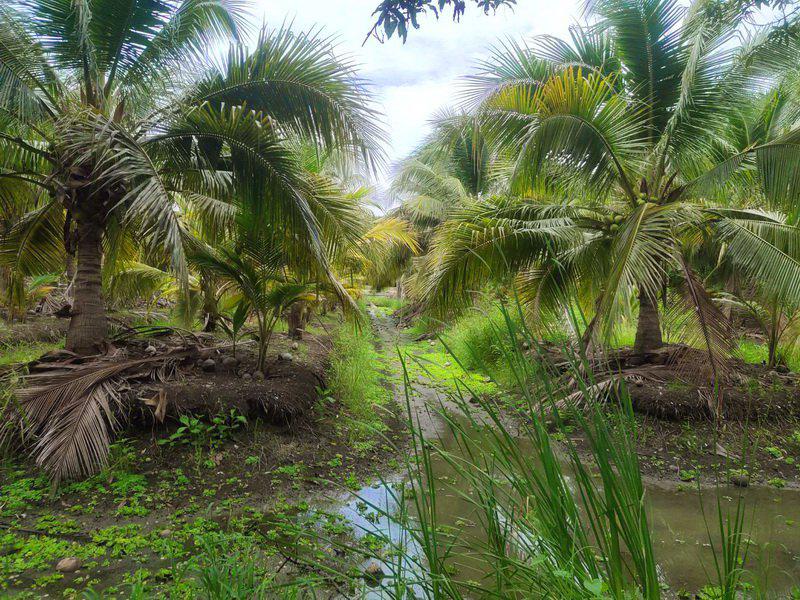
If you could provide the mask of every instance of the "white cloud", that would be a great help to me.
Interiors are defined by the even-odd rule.
[[[424,137],[429,130],[426,122],[438,109],[455,103],[461,78],[472,70],[476,62],[487,55],[491,45],[507,37],[517,38],[546,33],[564,37],[570,24],[576,21],[579,11],[577,0],[566,0],[545,5],[543,0],[519,0],[514,12],[504,9],[493,16],[485,16],[471,5],[461,23],[453,23],[446,13],[438,23],[430,16],[422,20],[422,29],[411,32],[406,45],[393,38],[382,45],[373,38],[362,44],[373,22],[372,11],[379,0],[256,0],[256,19],[274,27],[284,22],[293,22],[293,28],[306,30],[315,26],[323,26],[325,32],[339,40],[339,50],[350,55],[359,66],[361,75],[373,84],[376,97],[386,115],[385,121],[391,140],[387,153],[390,161],[396,161],[409,153]]]

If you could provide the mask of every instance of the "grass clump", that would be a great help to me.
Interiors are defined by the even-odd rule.
[[[341,403],[347,415],[348,436],[351,442],[368,444],[385,428],[379,408],[385,405],[389,399],[389,392],[382,382],[382,376],[377,367],[380,363],[380,358],[374,346],[374,333],[366,327],[359,330],[344,324],[336,333],[333,343],[332,357],[328,375],[329,394]]]
[[[363,298],[364,303],[368,306],[373,303],[376,307],[391,309],[392,311],[400,309],[406,302],[401,298],[384,295],[365,295]]]
[[[503,331],[507,329],[506,319],[510,320],[517,327],[520,317],[507,311],[498,303],[487,303],[479,306],[458,318],[442,336],[444,343],[465,369],[490,375],[498,384],[507,386],[513,384],[513,378],[506,357],[514,348],[518,340],[498,335],[498,331]]]
[[[408,597],[402,593],[413,586],[425,597],[455,600],[483,597],[505,598],[622,599],[659,600],[669,596],[660,578],[635,440],[637,425],[624,383],[610,388],[599,398],[597,383],[578,356],[570,354],[569,386],[545,364],[530,360],[519,346],[536,344],[527,331],[516,329],[513,319],[503,314],[507,331],[498,328],[486,337],[514,350],[503,357],[528,410],[530,420],[510,430],[493,402],[479,399],[466,381],[448,397],[460,407],[456,414],[442,409],[440,415],[448,431],[447,444],[430,443],[416,427],[410,401],[411,377],[407,364],[403,364],[412,438],[410,456],[406,462],[408,484],[389,490],[391,501],[371,503],[367,497],[360,500],[393,526],[376,533],[390,558],[384,562],[389,575],[382,585],[390,597]],[[718,499],[717,514],[706,520],[713,553],[713,569],[707,570],[709,589],[717,590],[716,598],[729,600],[754,597],[743,587],[748,552],[744,527],[744,507],[740,501],[731,510]],[[580,450],[566,435],[557,449],[547,423],[561,423],[568,412],[573,427],[583,432],[588,446]],[[444,498],[463,493],[469,489],[470,518],[450,526],[443,511],[451,508]],[[466,564],[483,575],[479,580],[461,577],[459,566]],[[444,463],[453,476],[437,477],[438,466]],[[473,527],[480,528],[484,535],[470,535]]]

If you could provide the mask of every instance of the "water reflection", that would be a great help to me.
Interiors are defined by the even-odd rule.
[[[714,543],[718,545],[717,503],[715,490],[705,490],[701,495],[694,489],[681,490],[655,484],[647,488],[647,498],[653,541],[662,576],[673,592],[679,590],[697,591],[714,578],[714,566],[709,537],[709,528]],[[792,587],[800,582],[800,491],[756,487],[744,489],[725,487],[720,490],[722,506],[735,511],[738,496],[743,498],[747,511],[745,530],[751,538],[748,566],[765,588],[781,598],[788,597]],[[471,494],[465,482],[448,462],[435,456],[433,464],[438,494],[439,519],[442,525],[461,528],[465,532],[461,538],[467,546],[471,538],[484,542],[485,538],[473,505],[463,496]],[[365,516],[364,505],[354,500],[340,509],[361,532],[380,532],[397,543],[403,538],[402,528],[385,517]],[[451,561],[461,580],[480,581],[486,573],[481,560],[464,552],[457,552]],[[394,514],[398,508],[392,494],[384,484],[361,489],[361,499]],[[459,448],[455,438],[443,427],[440,434],[440,445],[449,452],[457,453]],[[372,590],[368,598],[384,598],[379,590]],[[472,430],[478,444],[486,434]],[[397,476],[389,485],[402,482],[402,476]],[[391,565],[383,564],[384,572],[391,573]],[[523,449],[527,441],[520,439]]]

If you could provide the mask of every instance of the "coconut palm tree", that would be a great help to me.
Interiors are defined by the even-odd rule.
[[[462,206],[471,199],[497,189],[496,166],[497,162],[490,149],[474,116],[449,110],[442,110],[431,121],[433,130],[411,156],[399,164],[391,184],[390,192],[393,197],[400,200],[400,206],[394,211],[396,216],[409,220],[426,239],[434,228],[446,219],[449,212]]]
[[[179,200],[189,196],[203,198],[208,208],[219,208],[232,199],[253,207],[265,223],[296,233],[297,245],[327,269],[316,220],[309,206],[310,185],[286,140],[302,137],[321,148],[343,148],[372,162],[379,134],[368,95],[349,63],[335,58],[329,40],[314,33],[297,35],[288,30],[262,31],[250,53],[240,41],[246,18],[240,3],[229,0],[133,1],[17,0],[0,6],[0,177],[21,180],[37,191],[38,204],[3,241],[3,261],[24,273],[46,272],[67,253],[75,253],[77,261],[67,348],[78,353],[92,353],[103,347],[107,328],[101,285],[101,265],[117,234],[131,235],[144,247],[165,252],[179,281],[188,281]],[[208,56],[221,43],[232,44],[227,55],[215,60]]]
[[[285,265],[285,257],[281,257],[281,252],[271,244],[263,244],[251,239],[252,242],[235,249],[227,245],[217,249],[206,247],[192,257],[192,262],[219,276],[232,290],[240,294],[257,321],[259,348],[257,362],[257,369],[262,372],[266,369],[267,352],[275,327],[287,309],[299,301],[308,288],[306,283],[289,281],[282,272]]]
[[[769,202],[796,215],[800,190],[797,122],[787,114],[743,143],[734,124],[755,101],[761,102],[765,88],[796,67],[800,46],[794,29],[764,31],[740,44],[739,16],[717,3],[698,0],[687,9],[673,0],[593,0],[587,8],[596,22],[591,28],[573,28],[569,42],[545,36],[528,45],[510,43],[500,46],[469,81],[469,93],[483,129],[500,150],[514,157],[510,191],[522,200],[505,198],[478,201],[442,226],[427,267],[426,293],[430,299],[453,304],[489,278],[516,277],[527,298],[538,307],[582,298],[596,313],[587,335],[609,334],[621,307],[636,293],[639,304],[635,351],[644,356],[663,345],[657,299],[670,281],[678,284],[695,318],[695,333],[708,351],[713,376],[731,340],[718,311],[691,265],[694,253],[711,247],[744,274],[765,282],[772,290],[797,297],[800,273],[799,230],[780,216],[753,209]]]
[[[400,296],[405,283],[409,283],[411,295],[416,296],[416,281],[414,264],[421,261],[420,255],[427,254],[435,229],[453,213],[479,196],[501,188],[505,179],[501,161],[493,154],[474,116],[465,113],[446,109],[438,112],[431,120],[432,131],[410,156],[398,164],[390,188],[390,197],[400,204],[388,213],[389,217],[410,223],[417,236],[419,247],[415,252],[408,246],[396,246],[369,275],[370,282],[379,287],[396,284]]]

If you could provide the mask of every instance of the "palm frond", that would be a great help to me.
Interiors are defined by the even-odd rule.
[[[409,248],[413,252],[418,252],[419,248],[416,235],[411,228],[408,222],[397,218],[389,217],[378,220],[364,235],[364,239],[371,242],[377,242],[385,245],[402,246]]]
[[[90,0],[19,0],[17,4],[21,13],[29,20],[32,28],[55,68],[73,72],[79,75],[84,87],[83,91],[88,96],[92,89],[97,90],[98,78],[96,55],[91,32],[92,8]]]
[[[501,281],[520,270],[531,267],[549,254],[558,252],[581,241],[584,235],[575,222],[578,211],[568,206],[550,205],[511,199],[494,199],[490,201],[479,201],[459,211],[437,229],[429,255],[425,258],[427,275],[423,287],[424,295],[432,306],[458,306],[468,299],[470,292],[480,289],[484,282],[491,280]]]
[[[498,95],[505,94],[510,90],[517,90],[516,97],[523,98],[532,96],[538,88],[552,73],[551,66],[549,62],[538,57],[529,45],[510,39],[493,47],[490,52],[490,57],[478,63],[478,73],[467,77],[464,85],[463,98],[467,106],[474,108],[492,103]]]
[[[687,318],[682,329],[684,341],[690,346],[702,348],[707,360],[704,370],[697,362],[696,354],[691,352],[676,356],[678,365],[681,371],[704,381],[710,380],[715,391],[723,384],[730,368],[730,359],[735,347],[735,338],[729,321],[715,303],[707,291],[703,283],[690,267],[685,257],[681,256],[679,260],[683,278],[680,297],[686,309]],[[709,407],[714,414],[719,414],[721,407],[721,396],[714,393],[717,403]]]
[[[672,207],[655,205],[648,203],[637,208],[626,220],[613,242],[609,259],[610,269],[607,277],[602,284],[603,291],[597,303],[598,324],[604,338],[610,336],[622,303],[636,290],[653,298],[657,298],[666,276],[666,268],[675,261],[672,229],[674,216]]]
[[[724,258],[749,279],[781,299],[793,302],[800,300],[800,228],[770,218],[768,214],[756,212],[714,210],[721,216],[714,225],[718,231],[720,242],[725,244],[726,248]]]
[[[262,113],[285,130],[314,141],[321,147],[353,149],[359,151],[367,164],[378,164],[382,159],[381,141],[383,137],[367,86],[356,75],[351,63],[334,56],[331,40],[312,32],[297,35],[286,28],[273,31],[264,29],[251,54],[242,46],[233,46],[223,68],[200,82],[189,101],[198,105],[208,101],[215,105],[245,105]]]
[[[61,271],[65,262],[65,256],[63,238],[65,216],[63,207],[57,201],[50,201],[41,207],[26,214],[13,227],[0,241],[0,264],[9,266],[23,276],[38,275]]]
[[[626,195],[632,196],[631,175],[640,171],[646,142],[646,131],[643,126],[641,108],[632,107],[626,98],[617,94],[612,81],[593,74],[585,78],[580,69],[568,69],[547,81],[537,92],[532,102],[534,122],[521,142],[517,165],[517,176],[526,182],[533,181],[543,173],[547,164],[554,163],[575,173],[585,174],[588,184],[600,190],[608,189],[617,183]]]
[[[97,53],[98,68],[107,73],[106,92],[111,91],[118,72],[121,76],[123,89],[141,83],[156,74],[160,76],[166,64],[178,69],[178,59],[186,59],[190,53],[202,54],[219,42],[237,38],[239,29],[245,21],[240,2],[228,0],[183,0],[176,2],[161,0],[132,1],[128,0],[96,0],[92,7],[92,35]]]
[[[625,0],[587,0],[586,13],[600,18],[598,26],[613,38],[615,53],[623,64],[627,85],[647,109],[647,122],[654,132],[662,131],[679,97],[682,76],[686,63],[685,42],[681,25],[686,13],[684,7],[676,0],[643,0],[632,2]]]
[[[8,5],[0,6],[0,112],[4,112],[25,123],[36,122],[46,116],[53,115],[57,109],[57,104],[61,91],[61,82],[47,60],[42,46],[25,24],[25,16]]]
[[[130,262],[118,266],[114,273],[109,276],[107,289],[110,302],[129,305],[138,300],[150,300],[154,295],[163,293],[176,286],[173,275],[156,267],[140,262]]]
[[[537,36],[533,42],[533,49],[536,56],[549,62],[554,68],[559,70],[572,67],[580,67],[589,72],[594,71],[605,77],[609,77],[619,75],[621,68],[620,58],[615,51],[612,35],[608,32],[599,27],[583,27],[573,25],[569,30],[571,44],[558,38],[547,35]]]
[[[108,359],[88,363],[84,365],[58,364],[51,369],[27,376],[24,387],[17,392],[20,414],[20,423],[26,440],[32,441],[37,463],[47,471],[56,486],[62,479],[84,477],[95,473],[106,464],[111,437],[117,425],[117,418],[120,400],[118,379],[127,372],[173,363],[189,355],[194,351],[177,351],[168,355],[123,361]]]
[[[163,249],[171,256],[172,268],[184,286],[188,286],[188,273],[182,244],[183,226],[175,209],[176,204],[159,169],[156,160],[142,144],[117,123],[100,114],[87,110],[74,114],[72,118],[61,125],[60,142],[63,151],[72,156],[76,164],[93,164],[94,185],[111,190],[121,190],[114,199],[117,203],[106,208],[108,216],[119,215],[120,222],[138,229],[141,241],[152,249]]]

